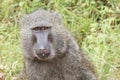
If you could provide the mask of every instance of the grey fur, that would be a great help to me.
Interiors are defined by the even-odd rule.
[[[64,29],[62,21],[60,15],[55,12],[43,10],[38,10],[30,14],[28,14],[22,17],[21,21],[20,19],[21,32],[21,36],[24,53],[24,66],[23,70],[19,76],[17,80],[97,80],[97,77],[93,66],[88,58],[79,48],[76,42],[69,32],[68,31]],[[51,58],[46,61],[37,60],[33,53],[33,39],[32,34],[30,28],[38,26],[52,26],[52,30],[53,38],[54,38],[53,45],[51,49],[53,49],[55,53],[55,55]]]

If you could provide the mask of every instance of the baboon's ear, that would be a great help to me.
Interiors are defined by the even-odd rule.
[[[18,24],[21,28],[22,27],[26,26],[29,22],[29,16],[30,15],[27,14],[23,15],[23,17],[22,17],[18,20]]]
[[[79,46],[78,46],[76,41],[75,40],[72,36],[69,36],[68,47],[68,52],[72,54],[72,53],[77,52],[79,52]]]
[[[56,12],[51,11],[53,14],[54,21],[56,21],[60,26],[63,22],[62,21],[62,17]]]

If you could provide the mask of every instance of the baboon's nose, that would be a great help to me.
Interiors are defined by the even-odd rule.
[[[45,49],[40,49],[36,51],[37,56],[41,58],[47,58],[49,55],[50,54],[49,51],[48,51]]]
[[[47,53],[47,50],[45,49],[39,49],[39,52],[42,53]]]

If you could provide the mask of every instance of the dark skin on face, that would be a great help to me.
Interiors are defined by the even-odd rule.
[[[35,27],[31,29],[33,33],[34,39],[35,37],[34,47],[35,55],[39,58],[43,59],[47,58],[50,54],[50,47],[51,41],[50,37],[51,33],[50,35],[51,29],[51,27],[49,26],[37,26],[39,27]]]

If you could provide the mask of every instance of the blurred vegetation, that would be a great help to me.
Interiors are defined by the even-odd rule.
[[[0,72],[5,74],[5,80],[15,80],[16,77],[22,68],[23,64],[22,63],[22,52],[20,44],[20,40],[18,22],[19,18],[23,15],[27,13],[29,13],[37,9],[41,8],[43,9],[56,11],[61,14],[64,24],[68,30],[70,30],[73,34],[77,40],[80,46],[83,50],[91,59],[95,65],[96,68],[99,76],[99,80],[120,80],[120,0],[0,0]]]

